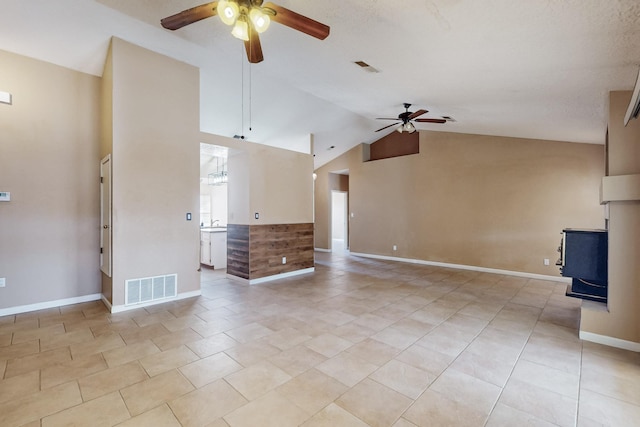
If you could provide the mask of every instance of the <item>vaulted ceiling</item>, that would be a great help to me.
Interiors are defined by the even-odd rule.
[[[248,66],[242,44],[217,17],[206,19],[174,32],[161,28],[160,19],[201,3],[196,0],[3,0],[0,4],[0,48],[96,75],[101,75],[110,36],[115,36],[201,68],[201,130],[226,136],[243,135],[250,141],[303,151],[313,133],[317,167],[360,143],[370,143],[392,131],[373,132],[390,122],[375,121],[376,117],[397,117],[406,101],[431,112],[424,117],[452,116],[456,121],[443,124],[418,124],[419,129],[603,144],[606,130],[607,93],[611,90],[632,90],[640,61],[640,3],[636,0],[412,0],[394,1],[368,0],[278,0],[274,2],[331,26],[331,35],[323,42],[275,23],[261,36],[265,62]],[[354,60],[366,62],[380,72],[371,73],[354,64]]]

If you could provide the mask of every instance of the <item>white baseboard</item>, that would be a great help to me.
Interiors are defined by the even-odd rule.
[[[613,337],[602,335],[592,333],[584,331],[579,331],[579,338],[585,341],[588,341],[608,346],[622,349],[636,352],[640,352],[640,343],[631,341],[624,340]]]
[[[103,297],[103,301],[111,313],[118,313],[126,311],[133,310],[146,307],[180,300],[193,297],[197,297],[201,295],[201,290],[199,290],[188,292],[178,294],[176,297],[157,300],[139,304],[124,306],[126,305],[112,305]]]
[[[227,274],[227,278],[250,285],[254,285],[280,279],[282,279],[315,272],[315,267],[310,267],[312,268],[303,269],[290,272],[273,275],[260,278],[256,279],[246,279],[238,277],[233,275]]]
[[[0,309],[0,317],[47,309],[68,305],[101,300],[102,294],[91,294],[89,295],[44,302],[33,304],[18,306],[2,309]]]
[[[332,252],[331,249],[318,248],[314,248],[314,251],[321,252],[330,253]]]
[[[431,261],[396,257],[352,252],[351,255],[369,258],[402,262],[440,267],[474,271],[506,275],[542,280],[549,281],[553,281],[567,283],[571,283],[571,278],[546,275],[531,273],[506,270],[497,269],[475,266],[464,265]]]

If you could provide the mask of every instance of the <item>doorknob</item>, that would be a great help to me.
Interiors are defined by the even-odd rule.
[[[108,229],[110,227],[108,225],[104,225],[103,227],[104,229]]]

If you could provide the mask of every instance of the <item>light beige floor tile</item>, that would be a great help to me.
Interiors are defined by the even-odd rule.
[[[236,345],[224,351],[225,353],[244,366],[247,367],[276,355],[281,352],[279,349],[269,344],[262,342],[249,342],[251,343]]]
[[[423,347],[419,345],[413,345],[404,351],[395,358],[397,360],[426,371],[435,376],[440,375],[455,359],[455,357],[447,354],[441,353],[437,351]]]
[[[158,311],[151,314],[147,314],[139,316],[133,317],[133,319],[140,327],[144,327],[155,324],[176,319],[176,317],[168,311],[166,310],[166,306],[159,306],[157,307]]]
[[[381,384],[366,378],[361,382],[346,392],[336,400],[336,404],[363,420],[368,424],[375,427],[389,426],[393,424],[408,407],[412,404],[413,400]]]
[[[451,365],[451,368],[500,387],[504,387],[511,374],[514,367],[513,363],[508,363],[496,358],[496,354],[485,353],[480,355],[466,349]]]
[[[56,334],[40,337],[40,350],[41,352],[68,346],[73,344],[86,342],[92,340],[94,336],[89,328],[85,328],[74,331],[61,334]]]
[[[178,369],[197,389],[206,385],[239,370],[243,369],[243,366],[238,363],[226,354],[222,352],[193,362]]]
[[[95,354],[89,356],[50,366],[41,370],[40,376],[41,380],[41,389],[46,389],[63,383],[81,378],[107,369],[107,366],[101,354]]]
[[[503,305],[498,303],[475,302],[471,302],[461,309],[458,313],[490,321],[492,320],[503,307]]]
[[[574,399],[578,399],[578,391],[580,383],[584,388],[584,380],[585,374],[583,371],[583,379],[581,384],[580,376],[546,366],[537,364],[523,359],[517,363],[511,377],[518,380],[532,384],[541,388],[555,392]],[[640,393],[640,386],[637,391]]]
[[[278,367],[267,361],[262,361],[227,376],[225,379],[230,384],[246,398],[251,401],[265,394],[275,388],[289,381],[292,377]]]
[[[109,367],[116,367],[130,362],[135,361],[154,354],[160,353],[160,349],[150,340],[145,340],[122,347],[106,351],[102,353]]]
[[[254,427],[258,419],[261,427],[297,427],[309,417],[304,411],[288,400],[276,392],[271,392],[239,408],[225,416],[224,419],[231,427]]]
[[[184,366],[194,361],[199,360],[199,357],[184,345],[163,352],[150,355],[139,360],[140,363],[151,377],[152,377],[170,370]]]
[[[585,341],[583,343],[583,353],[587,354],[591,354],[606,358],[610,358],[633,363],[640,364],[640,353],[622,349],[620,349],[591,342]]]
[[[349,389],[348,387],[334,379],[315,369],[311,369],[280,386],[275,390],[303,409],[310,415],[314,414],[332,402],[342,394]]]
[[[293,377],[294,377],[310,369],[327,360],[326,357],[318,353],[303,345],[299,345],[275,355],[268,359],[272,363],[280,368]]]
[[[378,366],[382,366],[401,352],[401,350],[397,348],[373,339],[368,339],[366,340],[354,345],[345,351],[349,353]]]
[[[357,319],[352,322],[376,331],[380,331],[385,328],[391,325],[395,321],[390,319],[379,316],[372,314],[368,313],[358,317]]]
[[[582,424],[586,424],[592,422],[596,425],[611,426],[637,426],[640,419],[640,406],[630,404],[626,402],[606,396],[587,390],[581,390],[580,395],[580,417],[584,419]]]
[[[274,331],[261,325],[260,323],[251,323],[246,325],[226,331],[225,333],[235,340],[241,343],[245,343],[269,336],[274,333]]]
[[[118,332],[127,345],[130,345],[137,342],[147,340],[151,340],[170,333],[161,323],[154,323],[149,325],[141,327],[132,327]]]
[[[39,373],[37,370],[28,373],[12,377],[4,380],[0,380],[0,403],[5,402],[38,392],[40,389],[40,380]]]
[[[192,314],[161,322],[170,332],[174,332],[196,326],[198,327],[202,327],[206,325],[206,322],[194,314]]]
[[[358,343],[368,338],[377,332],[372,329],[353,323],[349,323],[331,330],[332,334],[350,341],[353,343]]]
[[[160,336],[152,339],[155,345],[163,351],[173,348],[178,347],[184,344],[187,344],[201,340],[203,337],[191,329],[187,328],[166,334]]]
[[[138,325],[130,318],[123,319],[117,320],[112,319],[112,322],[106,324],[98,325],[91,327],[90,329],[95,337],[107,334],[114,333],[118,333],[134,328],[138,328]]]
[[[5,368],[6,370],[6,365],[7,361],[5,360],[0,360],[0,378],[4,378]]]
[[[583,369],[580,381],[580,388],[585,389],[617,399],[622,400],[635,405],[640,405],[640,366],[639,364],[636,375],[620,376],[607,374],[594,370]]]
[[[432,330],[436,326],[431,324],[422,322],[406,317],[397,321],[389,327],[397,329],[409,334],[414,335],[420,338]]]
[[[530,338],[522,353],[521,358],[567,372],[571,374],[580,374],[581,343],[573,343],[553,337],[538,335]]]
[[[155,407],[173,400],[194,390],[193,385],[176,370],[169,371],[120,390],[120,392],[132,416],[136,416]]]
[[[29,355],[35,354],[39,352],[39,341],[37,340],[27,342],[13,345],[5,347],[0,347],[0,360],[6,361],[12,359],[20,358]]]
[[[356,384],[361,381],[373,372],[379,367],[360,358],[354,354],[344,352],[335,357],[328,360],[316,366],[316,369],[328,375],[349,387],[352,387]]]
[[[5,347],[11,345],[12,337],[13,334],[11,333],[8,333],[4,334],[0,334],[0,347]]]
[[[278,348],[283,351],[289,349],[312,339],[312,337],[299,331],[294,328],[284,328],[264,338],[266,342]]]
[[[0,425],[5,426],[20,426],[82,403],[82,399],[76,382],[70,382],[61,385],[0,404]]]
[[[432,390],[426,390],[402,416],[419,427],[430,427],[434,426],[443,427],[455,427],[459,426],[470,427],[480,427],[484,425],[488,415],[483,411],[479,411],[464,402],[454,401]]]
[[[417,427],[416,425],[410,422],[403,418],[401,418],[395,423],[394,423],[392,427]]]
[[[384,343],[392,346],[401,350],[403,350],[407,348],[417,341],[423,335],[419,335],[403,331],[392,326],[379,332],[371,337],[371,338]]]
[[[200,357],[204,358],[228,349],[239,344],[239,343],[224,333],[218,333],[207,338],[201,339],[193,342],[187,343],[187,346]]]
[[[201,426],[222,417],[232,411],[248,403],[242,396],[227,383],[223,380],[219,380],[200,389],[188,393],[178,398],[172,400],[169,405],[181,424],[186,427],[193,426]]]
[[[554,392],[549,391],[516,379],[510,379],[507,384],[500,398],[500,402],[508,406],[533,415],[538,418],[560,426],[574,426],[577,412],[577,400]]]
[[[41,353],[31,355],[16,359],[8,360],[5,373],[5,378],[9,378],[24,373],[35,370],[43,369],[54,365],[66,362],[71,360],[71,356],[68,348],[61,348],[63,349],[52,350]]]
[[[114,333],[100,336],[89,342],[79,343],[73,344],[70,346],[71,354],[74,359],[84,357],[89,355],[104,352],[116,348],[124,347],[125,343],[119,335]]]
[[[119,393],[115,392],[91,401],[62,411],[54,415],[49,416],[42,419],[42,427],[61,427],[90,424],[93,427],[110,427],[130,418],[127,408]]]
[[[13,335],[12,343],[17,344],[39,339],[41,338],[58,334],[64,334],[65,330],[64,325],[60,323],[61,324],[55,324],[50,326],[20,331],[15,332]]]
[[[132,418],[118,425],[120,427],[182,427],[167,404],[164,404],[142,414]]]
[[[84,401],[88,401],[123,388],[143,381],[149,378],[138,362],[131,362],[124,365],[120,365],[79,379],[78,381],[82,395]]]
[[[435,380],[436,376],[418,368],[397,360],[391,360],[368,377],[410,398],[415,399]]]
[[[450,334],[451,328],[444,329],[439,326],[416,342],[416,344],[451,356],[456,357],[469,345],[469,341],[465,341],[455,337]]]
[[[434,382],[430,387],[430,389],[450,399],[470,406],[477,411],[481,412],[488,415],[498,399],[502,390],[502,388],[450,368],[444,371]]]
[[[352,342],[336,336],[332,334],[327,333],[318,336],[306,342],[305,345],[314,351],[323,355],[326,357],[332,357],[352,346]]]
[[[520,426],[543,427],[553,427],[556,425],[540,419],[530,414],[523,412],[502,404],[498,403],[492,412],[486,425],[486,427],[507,427]]]
[[[368,424],[367,424],[355,416],[334,403],[332,403],[303,424],[302,427],[334,427],[338,426],[343,427],[368,427]]]

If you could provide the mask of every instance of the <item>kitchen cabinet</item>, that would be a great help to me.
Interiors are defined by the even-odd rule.
[[[214,229],[201,230],[201,240],[200,263],[211,266],[215,269],[226,269],[227,253],[227,235],[226,228]]]

